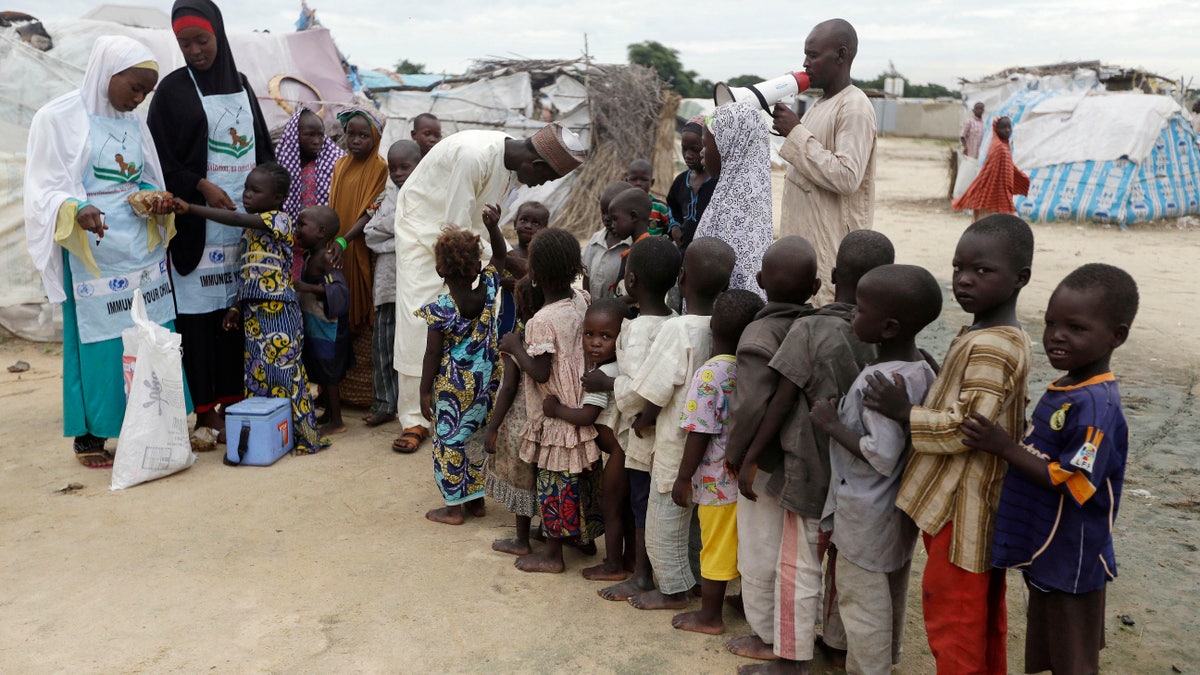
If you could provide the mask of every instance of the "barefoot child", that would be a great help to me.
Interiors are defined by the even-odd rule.
[[[655,433],[646,524],[646,549],[659,586],[630,598],[629,603],[639,609],[681,609],[687,605],[687,593],[697,585],[699,536],[692,506],[681,507],[672,502],[671,495],[682,459],[686,434],[679,426],[688,386],[694,373],[711,355],[711,313],[716,297],[727,288],[736,258],[732,248],[716,238],[701,238],[694,241],[685,257],[679,279],[679,287],[690,313],[665,321],[647,354],[645,365],[632,383],[633,390],[646,401],[632,425],[634,435],[642,435],[653,426]],[[659,416],[671,421],[657,426]]]
[[[240,273],[238,297],[240,308],[229,308],[223,321],[224,330],[235,330],[240,322],[244,329],[245,350],[244,381],[246,396],[291,398],[296,455],[317,453],[330,443],[318,433],[313,403],[308,390],[308,377],[301,358],[302,317],[291,276],[295,235],[292,220],[280,209],[290,187],[290,177],[286,169],[274,161],[259,165],[246,176],[243,195],[244,213],[187,203],[176,197],[174,207],[176,214],[192,213],[202,218],[232,227],[244,228],[241,238],[242,264]]]
[[[605,526],[606,557],[600,565],[582,570],[583,576],[590,580],[620,580],[625,579],[627,558],[632,562],[633,542],[629,542],[629,555],[626,554],[626,520],[632,521],[632,513],[628,513],[628,494],[622,450],[615,434],[619,414],[611,394],[606,392],[589,392],[583,396],[581,408],[570,408],[551,395],[543,401],[543,412],[547,418],[563,419],[577,426],[593,425],[597,432],[597,444],[608,457],[603,474],[603,511]],[[613,379],[619,374],[615,352],[623,321],[630,317],[629,306],[617,298],[604,298],[591,304],[585,314],[583,326],[583,345],[587,371],[598,370]]]
[[[768,366],[794,321],[815,311],[809,301],[819,286],[815,251],[807,240],[798,236],[787,236],[776,241],[765,253],[757,281],[766,294],[767,303],[742,334],[736,350],[738,385],[730,396],[731,415],[725,449],[727,462],[733,471],[745,472],[759,498],[753,501],[741,494],[737,495],[738,547],[738,570],[741,578],[742,606],[752,634],[748,636],[733,638],[726,643],[727,649],[738,656],[772,660],[776,566],[782,533],[782,510],[777,500],[767,493],[766,487],[782,464],[782,451],[777,437],[770,439],[760,454],[756,464],[743,465],[745,454],[763,418],[765,405],[778,386],[779,374]]]
[[[485,516],[483,458],[467,457],[467,441],[484,428],[499,384],[498,320],[494,311],[507,246],[499,227],[500,208],[490,204],[483,211],[483,221],[489,232],[492,255],[487,265],[480,269],[480,241],[476,234],[457,228],[447,228],[435,243],[434,252],[437,272],[450,291],[415,313],[429,325],[420,389],[421,413],[433,426],[434,475],[446,505],[426,513],[426,519],[456,526],[464,522],[464,505],[471,516]]]
[[[488,424],[485,448],[489,455],[486,461],[485,493],[500,503],[515,516],[515,537],[510,539],[498,539],[493,542],[492,550],[519,556],[531,553],[530,534],[532,517],[539,514],[539,505],[536,489],[537,467],[520,459],[520,452],[527,419],[525,390],[532,385],[529,376],[522,373],[514,359],[508,354],[502,354],[502,377],[491,419]],[[514,293],[517,316],[516,333],[523,333],[525,325],[543,305],[542,295],[528,276],[517,282]]]
[[[893,248],[884,235],[862,229],[844,237],[839,248],[833,280],[836,287],[835,302],[793,322],[768,365],[778,374],[777,383],[739,471],[739,490],[750,502],[758,499],[753,469],[771,441],[778,438],[783,460],[766,485],[766,494],[778,501],[779,511],[774,517],[764,516],[763,522],[778,523],[779,540],[770,542],[776,551],[775,591],[771,650],[777,660],[762,666],[743,666],[742,672],[807,672],[816,637],[816,624],[819,619],[824,627],[823,643],[839,649],[845,647],[839,621],[832,611],[825,613],[820,606],[822,564],[819,526],[829,486],[828,436],[813,427],[809,414],[812,402],[844,395],[867,363],[875,358],[875,349],[857,340],[850,325],[858,280],[869,270],[893,260]],[[832,587],[825,594],[833,597]]]
[[[321,433],[327,435],[344,433],[346,429],[341,412],[340,383],[353,363],[348,322],[349,290],[341,271],[333,267],[326,253],[339,228],[336,213],[327,206],[316,206],[301,210],[297,220],[296,246],[303,252],[304,263],[300,279],[295,283],[304,323],[303,363],[312,383],[320,386],[326,407],[325,414],[318,418]]]
[[[651,238],[640,242],[630,249],[624,281],[625,290],[638,308],[638,316],[623,324],[616,346],[617,377],[613,378],[598,370],[587,373],[583,379],[584,388],[590,392],[612,392],[619,414],[616,431],[621,453],[610,457],[608,462],[614,472],[618,462],[624,467],[625,481],[611,497],[605,492],[606,513],[621,507],[621,496],[625,495],[632,523],[634,572],[632,577],[597,592],[604,600],[625,601],[634,595],[654,588],[653,574],[645,548],[646,511],[651,481],[650,475],[654,440],[653,429],[645,429],[640,437],[630,433],[632,422],[642,409],[646,401],[633,390],[632,382],[645,365],[647,354],[664,322],[677,314],[666,305],[666,294],[675,285],[681,265],[681,256],[675,246],[660,238]],[[603,565],[583,570],[585,578],[600,580],[611,575]]]
[[[672,222],[670,209],[667,204],[649,192],[655,183],[653,176],[653,166],[648,160],[639,158],[634,160],[628,165],[624,181],[634,187],[642,190],[649,195],[651,200],[650,225],[649,231],[651,236],[668,237],[678,244],[681,234],[677,226]]]
[[[611,184],[604,189],[599,198],[599,203],[602,220],[602,228],[593,234],[583,249],[582,259],[586,269],[583,278],[583,287],[595,299],[614,296],[620,273],[623,255],[631,247],[631,240],[617,236],[613,230],[609,208],[611,200],[620,193],[633,187],[622,180]]]
[[[544,417],[542,406],[546,397],[554,396],[567,407],[580,407],[583,395],[579,379],[585,370],[581,328],[589,300],[587,295],[571,287],[582,272],[579,243],[565,229],[547,228],[534,237],[530,247],[529,274],[544,296],[545,304],[527,324],[524,339],[514,332],[503,337],[501,347],[537,385],[526,390],[526,411],[529,417],[520,458],[539,467],[537,483],[545,545],[542,551],[521,556],[514,564],[521,571],[558,573],[565,568],[562,549],[564,542],[590,543],[604,531],[598,501],[600,452],[596,443],[596,430],[590,426],[577,426],[565,420]]]
[[[927,559],[922,581],[922,603],[928,641],[940,672],[1006,673],[1005,570],[991,567],[991,545],[1000,486],[1006,466],[1000,457],[966,447],[959,427],[974,411],[995,422],[1016,442],[1023,430],[1031,345],[1015,314],[1019,293],[1029,281],[1034,241],[1029,225],[1014,215],[992,215],[969,226],[958,242],[953,261],[953,292],[962,309],[975,315],[972,325],[963,329],[952,342],[940,372],[922,406],[912,405],[905,391],[882,376],[872,376],[864,400],[867,407],[910,427],[913,449],[895,502],[922,530]]]
[[[1128,448],[1128,430],[1121,407],[1118,385],[1110,369],[1111,353],[1125,342],[1139,303],[1137,284],[1126,272],[1106,264],[1087,264],[1070,273],[1056,288],[1046,309],[1043,345],[1052,367],[1067,373],[1051,384],[1037,406],[1022,444],[985,417],[975,413],[960,426],[966,446],[998,457],[1009,464],[1001,492],[992,550],[994,567],[1021,569],[1029,592],[1024,672],[1100,673],[1099,652],[1104,646],[1105,588],[1117,574],[1111,529],[1119,508]]]
[[[830,436],[831,481],[823,518],[833,520],[832,541],[838,553],[829,563],[836,568],[836,599],[848,646],[846,668],[849,673],[888,673],[901,658],[909,573],[918,529],[908,516],[894,507],[895,498],[908,456],[908,433],[902,425],[862,406],[868,376],[875,373],[902,378],[910,401],[920,403],[936,376],[915,343],[916,334],[940,315],[942,291],[936,279],[925,269],[908,265],[885,265],[868,272],[858,283],[853,329],[861,342],[878,345],[878,358],[863,370],[835,410],[836,401],[813,401],[811,418],[815,427]]]
[[[364,229],[364,243],[375,255],[373,293],[375,310],[371,349],[373,404],[371,412],[362,419],[369,428],[396,420],[398,389],[397,377],[393,365],[395,322],[396,261],[394,234],[395,207],[397,194],[419,162],[421,155],[416,142],[401,140],[391,144],[387,156],[390,184],[385,188],[377,207],[368,208],[370,218]]]
[[[702,606],[700,610],[674,615],[672,625],[678,629],[713,634],[724,633],[723,608],[727,582],[738,577],[737,553],[738,543],[736,510],[737,483],[724,464],[730,407],[729,398],[736,386],[737,366],[734,354],[743,331],[765,304],[756,293],[736,289],[721,293],[714,304],[711,322],[713,356],[698,369],[690,382],[680,425],[688,433],[678,475],[672,490],[672,498],[676,505],[683,507],[695,502],[701,530],[702,547],[700,553]]]

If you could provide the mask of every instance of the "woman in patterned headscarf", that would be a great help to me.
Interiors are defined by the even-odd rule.
[[[275,150],[276,159],[291,175],[291,188],[282,208],[294,221],[302,209],[312,206],[328,205],[335,162],[346,154],[333,140],[327,137],[322,119],[313,110],[301,105],[285,126]],[[297,248],[296,260],[293,266],[293,279],[299,278],[304,253]]]
[[[773,240],[770,148],[768,123],[757,107],[747,103],[734,103],[718,107],[708,120],[704,135],[703,166],[708,173],[718,179],[708,206],[697,227],[695,237],[717,237],[729,244],[737,254],[736,265],[730,281],[730,288],[738,288],[764,295],[756,280],[763,256]]]
[[[370,253],[363,240],[364,228],[369,219],[367,211],[380,200],[387,180],[388,165],[378,152],[384,122],[375,111],[355,106],[339,112],[338,117],[344,129],[348,154],[337,160],[333,172],[329,204],[336,212],[340,222],[339,235],[333,246],[340,248],[344,275],[351,291],[350,320],[356,364],[348,373],[341,389],[342,400],[367,408],[373,400],[371,346],[373,311],[372,274]]]

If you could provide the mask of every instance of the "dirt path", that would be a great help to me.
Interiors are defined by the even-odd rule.
[[[486,518],[455,529],[426,522],[422,513],[438,501],[427,453],[400,457],[388,449],[396,429],[368,430],[355,420],[329,451],[313,457],[285,458],[272,468],[227,468],[210,452],[184,473],[122,492],[108,492],[108,472],[79,468],[61,436],[60,348],[11,340],[0,344],[0,366],[23,358],[33,367],[19,376],[0,371],[6,447],[0,458],[0,665],[5,672],[483,672],[548,671],[653,672],[731,672],[740,661],[724,652],[721,639],[680,633],[670,628],[668,612],[648,613],[600,600],[576,572],[583,560],[571,555],[566,574],[550,577],[521,574],[488,544],[511,531],[511,520],[493,506]],[[1142,226],[1133,230],[1072,225],[1034,226],[1037,243],[1033,282],[1022,298],[1021,317],[1038,343],[1041,311],[1056,281],[1083,261],[1108,261],[1130,270],[1142,286],[1142,308],[1129,343],[1114,359],[1133,436],[1125,499],[1115,528],[1120,577],[1108,593],[1106,672],[1194,672],[1200,662],[1197,574],[1200,569],[1200,470],[1196,467],[1200,424],[1195,409],[1200,280],[1200,230]],[[945,207],[943,145],[885,138],[879,146],[877,227],[895,241],[899,260],[926,266],[947,283],[953,245],[968,220]],[[933,672],[920,618],[918,574],[913,575],[903,673]],[[1010,671],[1020,672],[1025,606],[1018,576],[1010,575]],[[943,320],[923,337],[927,348],[939,355],[965,317],[949,298]],[[1053,376],[1038,346],[1034,392]],[[85,486],[66,495],[55,491],[71,481]],[[733,619],[731,633],[746,633],[745,621]]]

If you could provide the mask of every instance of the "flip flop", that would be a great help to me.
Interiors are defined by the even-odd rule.
[[[364,417],[363,420],[366,427],[375,427],[396,420],[397,416],[394,414],[387,414],[373,413]]]
[[[76,458],[84,468],[93,469],[107,469],[113,467],[114,460],[114,456],[105,449],[101,448],[97,450],[89,450],[75,453]],[[87,463],[85,459],[99,459],[104,461],[101,463]]]
[[[421,426],[414,426],[404,430],[401,436],[393,441],[392,448],[395,452],[402,454],[411,454],[417,452],[422,442],[429,434],[429,429]]]

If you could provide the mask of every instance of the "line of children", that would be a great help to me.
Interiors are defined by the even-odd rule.
[[[895,250],[882,234],[861,230],[843,238],[832,274],[836,301],[818,309],[807,302],[820,287],[813,247],[801,237],[786,237],[768,248],[756,280],[769,299],[765,306],[749,291],[727,291],[735,252],[717,238],[697,238],[682,259],[669,240],[648,235],[645,191],[625,188],[609,202],[615,235],[638,235],[623,264],[626,299],[596,302],[571,286],[584,270],[575,238],[556,227],[535,234],[529,247],[529,280],[519,285],[525,330],[504,337],[499,347],[512,374],[487,429],[487,449],[513,453],[516,408],[527,414],[518,440],[526,478],[524,514],[517,509],[517,537],[493,548],[518,555],[518,570],[562,572],[564,544],[589,544],[609,525],[605,561],[582,572],[587,579],[619,581],[599,594],[644,609],[685,609],[700,582],[701,607],[671,619],[680,630],[720,634],[726,582],[741,575],[743,607],[754,635],[726,643],[736,654],[769,661],[740,672],[807,672],[821,624],[827,646],[847,649],[848,672],[886,672],[900,660],[908,578],[918,530],[929,554],[921,587],[926,630],[939,670],[1005,673],[1004,568],[1022,568],[1031,594],[1026,669],[1094,672],[1103,643],[1104,585],[1116,575],[1110,526],[1119,504],[1128,434],[1108,360],[1126,338],[1138,304],[1135,282],[1115,267],[1088,265],[1066,278],[1051,298],[1044,341],[1052,366],[1068,372],[1043,397],[1025,444],[1021,443],[1030,342],[1016,319],[1015,303],[1030,274],[1033,240],[1028,225],[1015,216],[993,215],[966,228],[953,260],[953,296],[975,319],[953,342],[939,375],[916,343],[917,334],[941,313],[941,288],[926,269],[894,264]],[[535,494],[547,542],[537,553],[528,542]],[[676,316],[665,302],[676,275],[690,313]],[[820,607],[822,560],[828,552],[824,607]],[[1051,636],[1062,629],[1072,636],[1069,650]],[[604,481],[604,519],[598,499]]]

